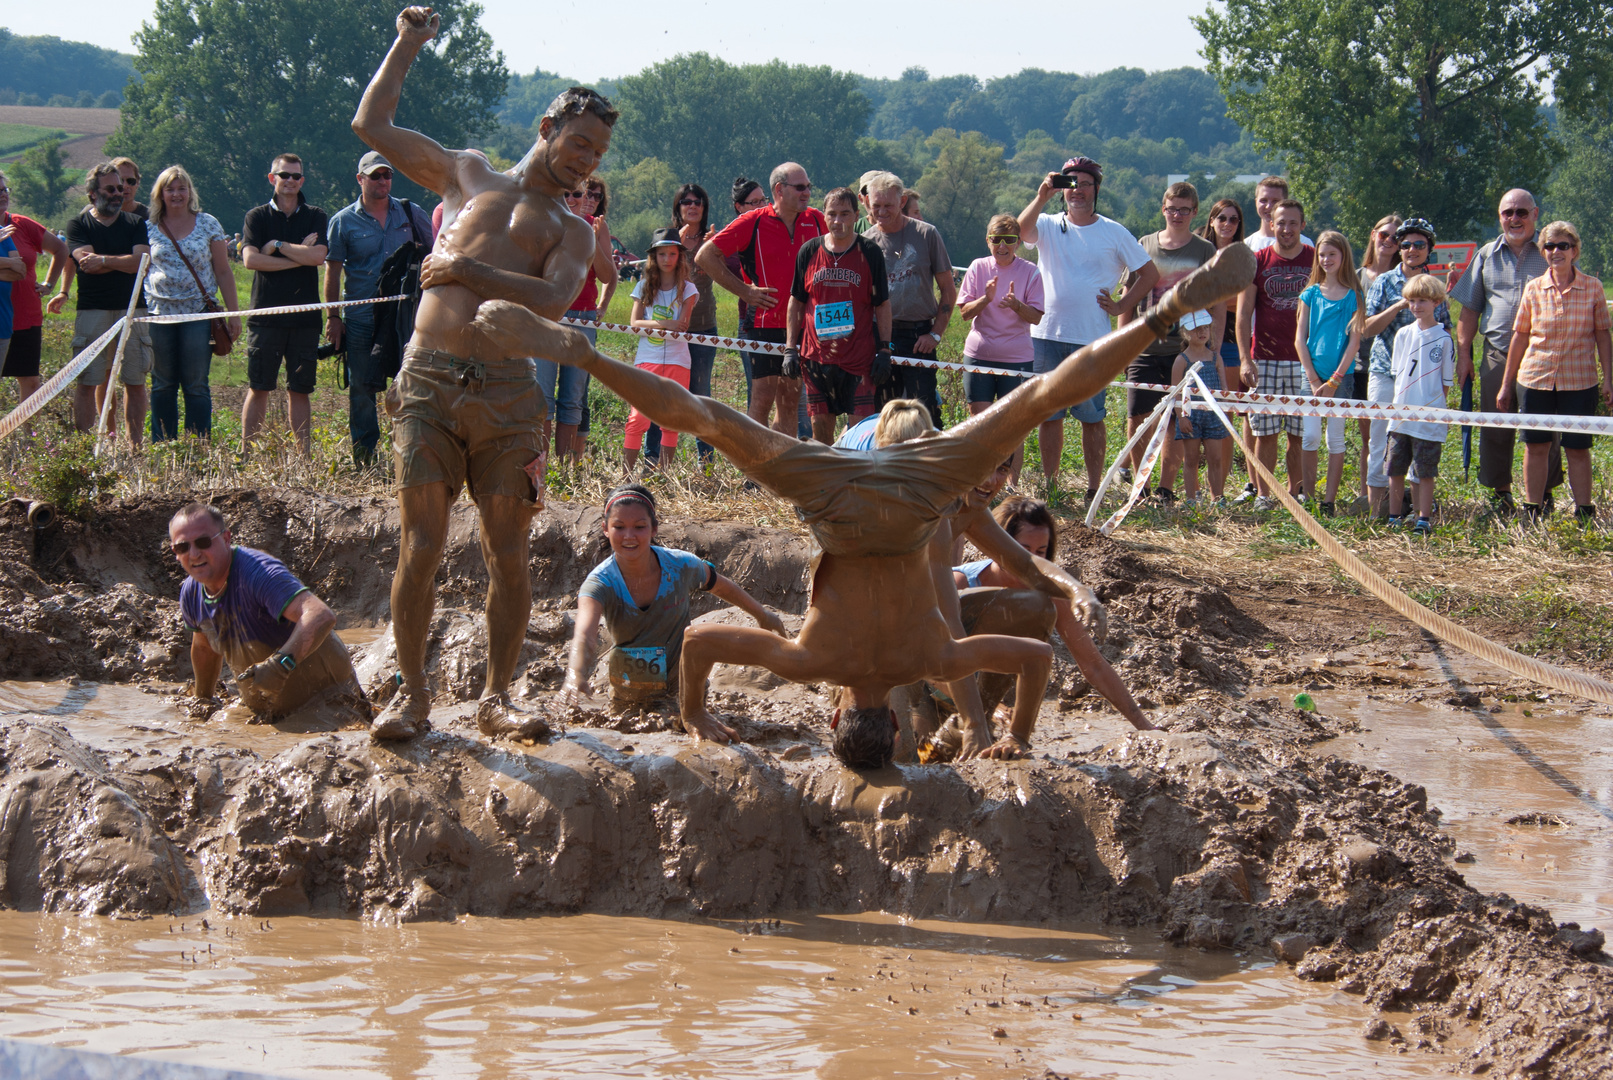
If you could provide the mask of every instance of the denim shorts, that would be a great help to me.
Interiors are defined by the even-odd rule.
[[[1016,374],[1006,374],[994,371],[966,368],[962,377],[966,400],[971,403],[992,403],[1010,394],[1027,380]],[[1029,373],[1029,365],[1016,365]],[[1005,368],[1010,365],[996,364]],[[966,357],[966,364],[972,359]]]
[[[1082,345],[1033,337],[1034,360],[1033,369],[1036,374],[1044,374],[1051,371]],[[1092,397],[1076,405],[1055,412],[1046,422],[1058,421],[1067,415],[1080,422],[1090,424],[1103,422],[1106,414],[1106,387]]]

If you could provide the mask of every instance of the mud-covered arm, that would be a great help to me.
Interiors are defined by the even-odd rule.
[[[392,166],[423,187],[444,196],[455,183],[455,154],[424,134],[395,126],[394,119],[405,75],[419,52],[436,36],[441,18],[428,7],[412,6],[401,11],[397,20],[398,36],[365,91],[351,125],[362,141],[383,155]]]
[[[998,565],[1031,588],[1041,592],[1056,601],[1066,601],[1072,604],[1100,641],[1106,636],[1107,613],[1104,606],[1090,589],[1062,568],[1030,552],[1007,534],[990,514],[981,512],[971,517],[966,535],[983,554],[993,559]]]
[[[421,279],[422,288],[432,288],[452,284],[462,285],[484,300],[499,299],[511,301],[547,317],[557,318],[563,315],[582,288],[592,254],[592,233],[586,222],[574,217],[565,223],[565,234],[546,258],[536,276],[495,267],[457,251],[450,241],[444,241],[422,262]]]
[[[337,621],[335,613],[318,597],[310,591],[304,591],[293,598],[282,614],[282,618],[296,623],[290,637],[278,651],[290,655],[294,661],[300,663],[319,649],[335,626]]]
[[[751,616],[762,628],[781,636],[785,636],[785,629],[781,619],[769,610],[734,581],[719,573],[709,592],[731,605],[739,608]]]
[[[193,633],[190,653],[193,670],[192,692],[197,699],[210,699],[214,697],[217,683],[222,669],[223,659],[222,655],[214,651],[202,632],[197,631]]]
[[[595,662],[599,628],[604,612],[599,600],[586,596],[579,596],[577,615],[562,695],[568,702],[575,703],[592,695],[590,676]]]
[[[1128,688],[1115,670],[1101,654],[1092,638],[1067,602],[1055,600],[1055,629],[1089,684],[1101,694],[1138,730],[1153,730],[1154,726],[1143,713]]]
[[[957,589],[954,583],[950,560],[953,533],[952,520],[944,519],[929,543],[928,553],[932,579],[938,607],[954,639],[967,637],[961,618],[961,606]],[[959,712],[963,731],[963,744],[958,758],[968,759],[978,755],[992,744],[991,731],[987,721],[976,677],[971,675],[966,678],[948,682],[948,691]]]

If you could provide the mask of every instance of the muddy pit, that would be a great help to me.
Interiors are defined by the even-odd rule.
[[[363,732],[249,726],[238,709],[196,722],[170,702],[188,673],[188,645],[177,624],[178,569],[162,550],[167,519],[182,500],[145,498],[35,534],[15,503],[0,511],[0,715],[0,902],[24,912],[132,917],[354,917],[385,923],[584,913],[704,922],[868,913],[991,924],[1073,921],[1217,954],[1269,958],[1376,1011],[1363,1037],[1450,1067],[1502,1075],[1602,1076],[1612,1069],[1613,984],[1599,932],[1555,922],[1545,908],[1470,888],[1452,857],[1461,854],[1423,788],[1331,752],[1363,727],[1349,708],[1306,713],[1285,706],[1304,664],[1270,655],[1271,630],[1220,589],[1198,587],[1083,529],[1067,539],[1061,558],[1111,606],[1107,652],[1164,731],[1133,733],[1061,656],[1031,761],[848,772],[826,754],[824,687],[783,686],[750,672],[718,671],[714,699],[749,739],[737,747],[694,746],[656,714],[616,719],[570,715],[547,745],[492,744],[475,733],[467,706],[481,691],[479,604],[485,581],[470,507],[455,507],[432,651],[437,731],[409,746],[372,747]],[[338,610],[374,686],[390,671],[385,623],[398,528],[392,503],[241,491],[217,497],[240,541],[276,554]],[[574,592],[594,562],[597,509],[554,504],[536,526],[531,569],[538,594],[517,691],[542,704],[560,684]],[[788,532],[746,526],[668,523],[662,542],[701,553],[787,618],[805,609],[805,545]]]

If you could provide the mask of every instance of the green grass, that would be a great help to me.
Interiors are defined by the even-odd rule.
[[[7,156],[21,153],[40,143],[50,139],[65,140],[69,134],[61,130],[20,124],[0,123],[0,156]]]

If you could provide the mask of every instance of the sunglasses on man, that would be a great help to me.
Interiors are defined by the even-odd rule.
[[[212,539],[222,535],[222,531],[200,537],[192,541],[181,541],[171,544],[171,550],[175,556],[181,556],[187,553],[193,545],[199,551],[209,550],[212,545]]]
[[[1500,211],[1500,216],[1507,218],[1527,218],[1532,211],[1528,209],[1518,208],[1505,208]]]
[[[295,173],[280,171],[273,174],[282,180],[299,180],[303,179],[303,173],[299,172]]]

